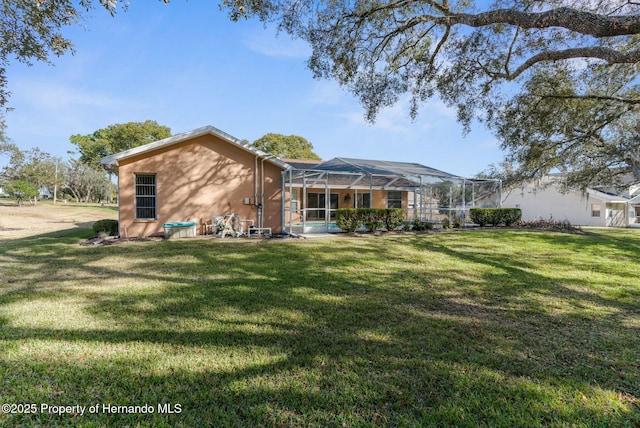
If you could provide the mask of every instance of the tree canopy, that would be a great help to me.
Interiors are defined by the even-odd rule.
[[[80,154],[79,160],[95,168],[102,168],[99,160],[103,157],[155,141],[170,137],[172,132],[169,127],[159,124],[151,119],[144,122],[130,122],[122,124],[113,124],[87,135],[81,135],[77,134],[70,137],[71,143],[77,146]]]
[[[56,173],[57,165],[61,164],[62,160],[38,148],[34,148],[22,151],[16,146],[12,144],[0,145],[0,152],[4,151],[10,154],[10,159],[8,164],[3,168],[2,173],[6,178],[12,181],[22,181],[30,183],[38,189],[45,187],[52,187],[58,178]]]
[[[32,183],[27,181],[21,180],[17,180],[13,181],[10,181],[4,185],[4,190],[11,198],[15,199],[18,205],[22,205],[26,200],[34,199],[38,197],[39,193],[39,189]]]
[[[360,100],[370,121],[374,121],[380,110],[399,101],[407,93],[411,100],[411,116],[416,116],[422,103],[436,95],[457,110],[459,120],[467,132],[474,118],[485,121],[501,139],[501,143],[523,178],[541,175],[553,168],[573,173],[590,164],[581,154],[597,150],[601,156],[614,155],[616,161],[600,162],[600,174],[593,170],[578,180],[582,185],[606,178],[605,167],[633,174],[640,181],[637,150],[627,151],[637,139],[637,111],[639,103],[637,80],[640,57],[640,2],[629,0],[434,0],[408,1],[404,0],[337,2],[326,0],[222,0],[232,20],[255,16],[265,22],[276,22],[279,29],[309,42],[313,51],[308,63],[315,76],[334,79],[352,91]],[[610,147],[614,136],[627,138],[626,146]],[[550,135],[553,142],[543,148],[540,141]],[[585,116],[597,122],[587,126]],[[601,148],[603,138],[609,148]]]
[[[411,99],[411,117],[416,116],[422,103],[436,95],[457,110],[459,120],[467,132],[474,118],[485,121],[495,132],[520,180],[535,177],[554,169],[567,172],[575,184],[584,186],[628,175],[640,182],[639,123],[638,69],[640,61],[640,3],[636,0],[358,0],[347,2],[328,0],[222,0],[221,5],[233,20],[256,17],[310,43],[312,51],[308,64],[315,76],[337,80],[359,98],[370,121],[374,121],[380,110],[397,102],[407,93]],[[63,29],[80,21],[90,9],[101,7],[112,14],[127,4],[111,0],[87,0],[29,1],[21,0],[0,2],[0,105],[6,105],[8,95],[5,69],[13,59],[29,64],[35,61],[51,62],[50,58],[73,50],[72,42],[63,35]],[[93,160],[103,154],[101,144],[95,144],[94,151]]]
[[[304,138],[300,136],[292,135],[286,136],[281,134],[269,133],[251,143],[251,147],[255,148],[274,155],[280,158],[299,159],[307,159],[318,160],[322,159],[313,151],[313,144],[308,141]]]

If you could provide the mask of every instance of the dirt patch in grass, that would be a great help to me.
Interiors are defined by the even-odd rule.
[[[30,205],[18,206],[9,201],[2,201],[0,205],[0,240],[11,239],[17,239],[74,228],[90,228],[95,221],[106,218],[117,219],[117,208],[113,206],[104,206],[89,204],[54,204],[50,202],[41,202],[36,205]]]

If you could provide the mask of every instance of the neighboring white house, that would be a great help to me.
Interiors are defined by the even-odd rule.
[[[623,227],[640,225],[640,196],[630,197],[612,194],[589,188],[585,191],[563,190],[560,182],[561,178],[554,176],[549,176],[538,182],[505,189],[503,193],[502,206],[508,208],[520,208],[522,212],[522,219],[526,221],[542,218],[546,219],[567,220],[573,225]]]

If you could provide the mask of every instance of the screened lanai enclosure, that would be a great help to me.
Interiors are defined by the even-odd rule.
[[[336,158],[319,163],[284,160],[291,168],[283,172],[283,230],[292,233],[340,232],[335,223],[335,211],[340,208],[402,208],[405,213],[405,220],[410,222],[418,220],[440,224],[446,219],[452,222],[456,220],[464,224],[470,223],[469,209],[476,207],[499,207],[501,198],[501,184],[499,180],[468,179],[415,163],[411,163],[344,158]]]

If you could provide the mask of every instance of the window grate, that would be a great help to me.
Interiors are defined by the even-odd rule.
[[[144,220],[157,219],[156,206],[156,174],[135,174],[135,204],[136,220]]]

